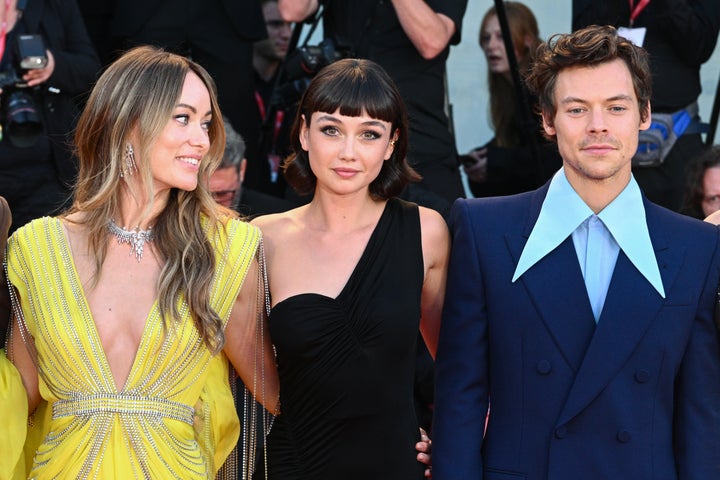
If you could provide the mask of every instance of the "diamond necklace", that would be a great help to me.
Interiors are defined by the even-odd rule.
[[[120,227],[111,219],[108,222],[107,227],[108,231],[117,238],[118,244],[130,244],[130,255],[134,254],[138,262],[141,260],[145,242],[152,242],[154,236],[151,226],[146,230],[141,230],[138,226],[133,230],[126,230]]]

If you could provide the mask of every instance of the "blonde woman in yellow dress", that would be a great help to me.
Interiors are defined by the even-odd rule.
[[[31,453],[26,452],[27,475],[32,478],[169,479],[213,479],[237,441],[239,427],[230,390],[228,360],[257,399],[271,411],[277,407],[277,382],[270,342],[261,323],[264,301],[258,257],[260,232],[214,202],[207,188],[207,178],[222,159],[224,132],[211,78],[201,67],[185,58],[150,47],[140,47],[127,53],[105,71],[95,87],[80,118],[75,139],[80,168],[72,209],[59,217],[37,219],[17,231],[8,241],[7,270],[13,296],[15,316],[7,353],[21,375],[35,429],[28,434]]]

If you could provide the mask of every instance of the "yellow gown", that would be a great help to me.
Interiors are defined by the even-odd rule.
[[[129,377],[120,392],[116,387],[77,273],[60,219],[45,217],[20,228],[9,240],[7,258],[9,282],[17,289],[26,326],[34,342],[37,355],[40,392],[44,402],[35,413],[27,441],[34,453],[25,457],[29,478],[168,479],[212,479],[236,443],[239,433],[239,423],[229,385],[229,366],[224,354],[212,355],[200,338],[182,296],[177,300],[182,318],[173,328],[164,329],[156,303],[151,309]],[[230,220],[213,238],[216,254],[216,271],[211,294],[212,308],[226,321],[260,243],[259,229],[238,220]],[[0,375],[11,383],[14,378],[5,358],[0,358]],[[13,465],[12,458],[4,462]]]

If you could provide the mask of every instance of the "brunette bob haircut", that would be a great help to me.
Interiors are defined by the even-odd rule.
[[[337,111],[342,115],[356,117],[365,114],[373,118],[389,122],[391,126],[391,136],[395,141],[393,152],[390,158],[384,162],[378,177],[369,185],[369,192],[374,198],[385,199],[398,195],[408,183],[419,180],[421,176],[411,168],[406,159],[408,147],[408,120],[404,103],[396,86],[384,69],[374,62],[364,59],[342,59],[325,67],[313,78],[301,99],[291,132],[290,145],[293,152],[286,161],[284,168],[285,180],[301,195],[309,195],[314,192],[317,179],[310,167],[308,152],[303,149],[300,143],[300,133],[305,120],[309,126],[313,112],[322,112],[331,114]]]

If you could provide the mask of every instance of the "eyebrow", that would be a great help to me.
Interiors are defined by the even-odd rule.
[[[194,113],[197,113],[197,109],[193,106],[188,104],[182,103],[178,103],[180,104],[177,104],[176,108],[186,108],[190,110]],[[212,115],[212,110],[208,110],[205,114],[205,116]]]
[[[362,125],[371,126],[375,126],[379,128],[386,129],[386,126],[384,122],[377,120],[369,120],[362,122]],[[340,119],[331,115],[320,115],[317,120],[320,121],[326,121],[334,123],[341,123]]]
[[[605,99],[606,102],[623,101],[633,102],[635,100],[632,96],[624,94],[619,94],[612,97]],[[561,104],[578,103],[587,103],[587,101],[581,98],[575,97],[566,97],[560,101]]]

